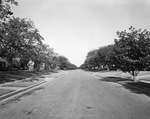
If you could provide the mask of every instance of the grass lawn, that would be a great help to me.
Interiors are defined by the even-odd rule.
[[[22,80],[26,78],[32,77],[39,76],[39,77],[44,74],[51,74],[50,70],[49,72],[43,71],[38,72],[36,71],[11,71],[13,72],[5,71],[1,71],[0,74],[0,85],[2,83],[15,81],[16,80]]]
[[[150,71],[140,71],[138,75],[140,76],[143,75],[150,75]]]
[[[130,74],[127,72],[125,73],[121,71],[109,71],[105,72],[107,71],[103,72],[99,71],[101,72],[97,72],[97,74],[100,73],[104,74],[104,76],[107,75],[105,76],[109,75],[107,76],[113,75],[119,77],[117,76],[124,78],[131,78],[131,74]],[[135,77],[140,80],[150,81],[150,71],[140,71],[138,75]]]
[[[5,89],[0,89],[0,96],[2,96],[3,95],[11,92],[15,90]]]

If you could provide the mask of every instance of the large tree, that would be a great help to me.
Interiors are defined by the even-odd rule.
[[[107,68],[105,67],[112,66],[107,62],[109,61],[107,55],[110,54],[110,49],[112,49],[112,48],[111,44],[110,46],[105,46],[101,47],[98,49],[92,50],[89,52],[88,53],[86,59],[84,63],[85,64],[81,66],[89,70],[91,70],[96,69],[96,70],[100,69],[102,70]]]
[[[77,66],[69,62],[69,60],[64,56],[58,56],[56,57],[55,58],[56,64],[59,68],[63,70],[76,69],[77,67]]]
[[[90,51],[87,53],[86,59],[84,63],[85,68],[88,70],[96,69],[94,68],[97,67],[98,65],[98,60],[97,62],[98,57],[97,52],[99,50],[95,49]]]
[[[22,70],[23,69],[25,69],[29,66],[27,65],[30,60],[35,61],[38,59],[39,59],[40,55],[38,53],[39,50],[41,50],[43,49],[39,47],[42,47],[43,43],[41,42],[45,39],[39,34],[39,32],[35,27],[32,21],[29,22],[28,20],[29,24],[28,22],[28,30],[25,35],[26,35],[25,39],[23,40],[25,40],[25,44],[20,56],[20,61]]]
[[[61,69],[67,69],[68,62],[69,62],[67,58],[64,56],[58,56],[58,65],[60,68]]]
[[[119,64],[115,61],[117,60],[115,56],[115,54],[114,45],[108,45],[107,56],[106,54],[105,60],[107,65],[110,71],[111,70],[118,70],[116,69],[120,66],[118,66]]]
[[[36,47],[35,46],[37,43],[37,41],[40,41],[38,32],[36,32],[35,26],[34,26],[32,21],[24,19],[17,18],[13,17],[10,17],[8,21],[4,23],[4,25],[2,29],[0,29],[0,57],[3,57],[8,60],[8,61],[10,65],[10,71],[12,67],[12,62],[13,58],[21,58],[27,56],[28,47],[30,49],[31,45],[32,46]]]
[[[34,61],[34,65],[35,69],[39,70],[41,64],[45,63],[45,69],[47,70],[51,68],[55,68],[58,63],[58,59],[56,62],[55,60],[55,56],[56,56],[52,48],[49,48],[49,46],[44,44],[43,43],[44,38],[41,36],[39,32],[36,28],[33,22],[30,20],[18,18],[16,18],[12,16],[13,12],[11,10],[10,4],[18,5],[18,3],[14,0],[8,0],[6,1],[0,2],[0,57],[1,57],[7,60],[9,63],[10,70],[12,69],[13,59],[17,59],[17,61],[20,62],[16,64],[20,64],[21,69],[26,69],[30,60]]]
[[[133,27],[131,27],[130,26],[129,31],[125,31],[117,32],[118,38],[119,39],[115,39],[115,46],[114,44],[115,50],[115,56],[117,60],[116,61],[118,64],[118,68],[122,70],[123,71],[128,72],[132,75],[134,80],[136,80],[135,76],[137,76],[140,70],[145,70],[148,66],[149,68],[150,62],[150,53],[149,55],[150,47],[150,32],[146,30],[140,30],[142,29],[137,30]]]

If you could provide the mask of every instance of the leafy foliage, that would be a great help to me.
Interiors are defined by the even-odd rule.
[[[62,69],[72,69],[77,68],[76,66],[70,63],[66,57],[62,56],[58,56],[58,54],[54,52],[52,48],[51,48],[47,45],[43,43],[44,38],[42,37],[32,21],[28,19],[21,18],[17,18],[13,16],[13,12],[11,10],[10,4],[19,5],[17,4],[19,3],[14,0],[8,0],[0,4],[0,56],[8,61],[9,70],[11,71],[13,67],[17,67],[20,69],[28,69],[28,63],[31,61],[35,62],[34,63],[34,69],[39,70],[40,70],[40,66],[44,64],[46,70],[55,69],[53,68],[59,67]]]
[[[63,69],[67,70],[68,69],[76,69],[78,67],[74,65],[75,64],[70,63],[68,59],[64,56],[58,56],[57,59],[57,64],[59,67],[59,68],[63,70]]]
[[[138,74],[140,70],[146,70],[149,68],[150,62],[150,32],[145,29],[145,30],[140,29],[138,30],[131,26],[128,31],[124,30],[126,31],[117,32],[118,39],[115,39],[115,43],[114,45],[110,45],[103,47],[98,48],[100,49],[93,50],[88,53],[85,61],[84,64],[81,65],[81,68],[88,69],[88,70],[93,69],[101,69],[100,67],[106,67],[110,69],[119,69],[125,72],[128,72],[134,77]]]
[[[119,39],[115,39],[115,51],[117,60],[119,65],[120,65],[119,68],[124,71],[126,71],[130,73],[134,76],[141,70],[145,70],[149,66],[150,62],[150,57],[149,53],[150,49],[150,32],[146,30],[140,30],[142,29],[136,30],[134,29],[136,28],[130,27],[129,30],[129,32],[125,31],[117,32],[118,38]]]
[[[19,5],[17,4],[19,3],[14,0],[7,0],[4,2],[0,1],[3,3],[0,3],[0,18],[1,22],[5,22],[8,17],[11,17],[9,16],[13,14],[13,12],[11,10],[9,2],[10,3],[15,5]]]
[[[42,37],[37,37],[37,33],[39,35],[37,31],[34,26],[32,21],[29,21],[25,19],[23,19],[12,17],[11,19],[10,17],[8,21],[4,23],[4,26],[1,30],[0,28],[1,32],[0,38],[1,36],[0,43],[0,47],[1,51],[0,53],[0,57],[3,57],[9,61],[11,68],[12,63],[12,59],[15,58],[21,58],[27,56],[31,53],[28,53],[28,55],[26,51],[30,49],[37,43],[41,42]]]
[[[84,63],[82,66],[82,68],[84,68],[90,70],[99,70],[97,69],[101,70],[109,68],[107,67],[112,65],[110,64],[111,58],[111,51],[113,51],[109,49],[113,49],[113,45],[109,45],[109,46],[100,47],[100,48],[95,50],[91,50],[88,54]]]

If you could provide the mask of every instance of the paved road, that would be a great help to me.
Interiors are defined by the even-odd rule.
[[[0,119],[150,119],[150,98],[146,95],[134,93],[127,89],[116,83],[102,81],[100,78],[93,75],[89,73],[79,70],[75,70],[64,74],[63,76],[53,80],[44,85],[36,90],[29,93],[23,96],[7,102],[7,103],[0,105]]]

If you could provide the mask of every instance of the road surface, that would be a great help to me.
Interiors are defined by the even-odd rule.
[[[22,96],[12,100],[0,105],[0,119],[150,119],[150,98],[145,95],[132,92],[121,85],[116,83],[102,81],[102,79],[82,70],[77,70],[73,71],[66,72],[63,76],[57,78],[52,81],[50,81],[46,84],[39,88]]]

